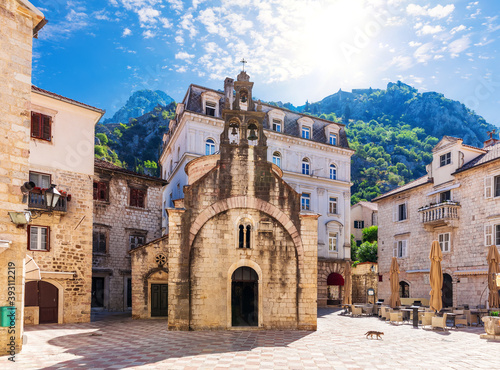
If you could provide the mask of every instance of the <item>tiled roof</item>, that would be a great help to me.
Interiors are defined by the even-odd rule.
[[[387,197],[406,191],[426,184],[428,183],[432,183],[432,179],[431,179],[426,175],[422,177],[408,183],[400,187],[394,189],[377,197],[371,200],[375,202]]]
[[[348,142],[344,124],[325,120],[317,117],[306,115],[288,110],[288,109],[262,103],[262,112],[268,112],[274,109],[282,110],[285,114],[282,133],[293,136],[300,137],[299,125],[296,121],[302,117],[311,118],[314,122],[313,127],[312,140],[323,143],[327,143],[324,127],[332,123],[338,125],[340,129],[339,133],[338,144],[339,147],[350,149]],[[186,95],[185,109],[192,112],[203,114],[202,107],[202,101],[201,96],[203,92],[208,91],[214,92],[220,96],[219,107],[219,117],[222,117],[222,110],[224,106],[225,99],[225,95],[221,92],[195,85],[190,85],[188,92]],[[266,116],[263,123],[265,129],[271,129],[270,123],[268,121]]]
[[[460,168],[453,173],[459,173],[472,168],[480,165],[485,164],[491,161],[500,159],[500,142],[497,142],[496,144],[483,149],[488,151],[484,154],[478,156],[465,164]]]
[[[168,239],[169,235],[167,234],[163,236],[153,240],[143,245],[136,248],[132,249],[127,253],[132,254],[139,250],[149,246],[157,243],[161,241],[166,239],[168,242]]]
[[[101,109],[91,106],[87,104],[83,103],[77,101],[57,94],[40,88],[34,85],[32,85],[32,89],[31,87],[32,92],[40,93],[40,94],[48,96],[65,102],[83,107],[97,112],[103,114],[105,113],[105,111]]]
[[[167,181],[157,177],[141,174],[118,166],[111,163],[107,161],[95,158],[94,161],[94,167],[115,172],[120,172],[129,175],[153,181],[159,182],[165,185],[167,184]]]
[[[371,202],[363,201],[359,201],[361,202],[356,203],[353,207],[357,205],[360,205],[367,208],[372,210],[373,211],[378,211],[378,204]]]

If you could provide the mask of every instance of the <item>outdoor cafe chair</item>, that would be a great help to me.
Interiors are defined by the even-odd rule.
[[[391,311],[390,314],[390,322],[393,323],[403,323],[403,315],[401,311]]]
[[[470,326],[475,323],[476,327],[479,323],[479,318],[477,314],[473,314],[470,310],[464,310],[464,315],[465,315],[467,320],[467,324]]]
[[[442,317],[440,317],[436,316],[432,317],[432,324],[431,322],[432,329],[437,328],[442,328],[443,330],[447,330],[447,327],[446,322],[448,314],[446,313],[444,313]]]
[[[419,313],[419,317],[421,326],[423,327],[427,326],[432,325],[432,319],[434,316],[434,312],[430,311],[424,311],[426,312]]]
[[[353,305],[351,305],[352,314],[353,318],[355,316],[361,316],[362,314],[362,308],[360,307],[356,307]]]
[[[455,328],[457,325],[461,325],[468,326],[468,321],[463,309],[459,309],[461,310],[455,310],[452,312],[458,315],[455,318]]]

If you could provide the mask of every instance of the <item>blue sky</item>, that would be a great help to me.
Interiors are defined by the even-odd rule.
[[[177,101],[182,99],[190,83],[222,90],[225,76],[235,77],[241,68],[241,58],[247,59],[246,69],[255,83],[254,95],[261,100],[290,102],[302,106],[306,100],[317,101],[341,89],[349,91],[353,88],[385,88],[387,82],[400,80],[417,88],[420,92],[435,91],[462,102],[495,125],[500,125],[500,76],[499,72],[500,1],[336,0],[248,0],[244,2],[224,0],[109,0],[89,1],[32,0],[49,21],[34,42],[33,69],[33,83],[48,90],[106,109],[108,118],[123,105],[132,92],[141,89],[163,90]]]

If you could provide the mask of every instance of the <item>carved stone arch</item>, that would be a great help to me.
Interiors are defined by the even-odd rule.
[[[304,251],[302,242],[299,231],[291,219],[276,206],[268,202],[254,197],[242,196],[238,196],[219,201],[213,204],[200,213],[192,224],[190,230],[188,245],[189,252],[191,250],[194,240],[200,230],[208,220],[221,213],[230,209],[245,208],[254,209],[267,214],[277,220],[290,235],[296,247],[298,263],[299,268],[303,268],[303,261]]]
[[[159,267],[151,269],[145,274],[144,279],[147,282],[148,279],[154,274],[160,271],[164,272],[168,274],[169,272],[168,268],[164,267]]]

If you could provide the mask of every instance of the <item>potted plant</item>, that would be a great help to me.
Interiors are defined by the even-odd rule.
[[[498,311],[490,311],[489,315],[482,318],[482,320],[484,323],[484,327],[487,334],[492,335],[500,336],[500,312]]]

